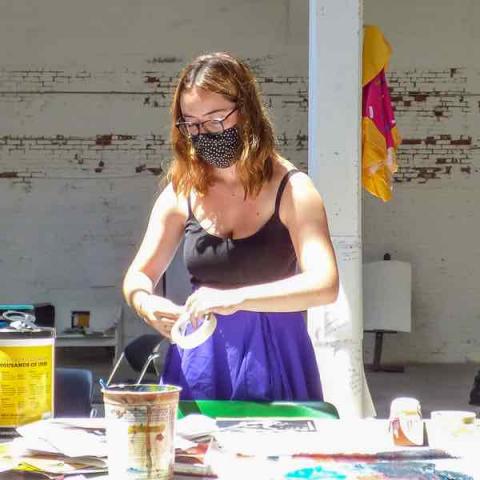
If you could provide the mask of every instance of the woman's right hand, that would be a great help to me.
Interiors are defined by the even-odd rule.
[[[162,335],[170,340],[171,337],[171,330],[175,322],[183,311],[184,307],[179,306],[167,299],[153,294],[150,294],[141,299],[138,306],[137,312],[145,321]]]

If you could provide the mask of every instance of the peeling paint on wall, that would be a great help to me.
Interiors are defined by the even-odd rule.
[[[120,100],[128,96],[127,108],[153,108],[161,111],[159,115],[163,129],[162,133],[134,134],[127,132],[104,133],[81,136],[73,132],[53,135],[9,134],[2,136],[0,144],[0,168],[22,178],[74,175],[99,173],[116,175],[148,172],[157,175],[167,170],[171,155],[168,135],[169,107],[177,76],[182,65],[179,59],[173,57],[167,62],[152,62],[162,64],[166,70],[144,71],[118,71],[54,70],[47,68],[38,70],[20,69],[4,69],[0,71],[0,108],[13,102],[18,104],[15,116],[5,119],[5,132],[19,130],[28,109],[33,114],[37,96],[46,97],[41,106],[43,114],[59,95],[73,98],[68,103],[75,104],[77,97],[101,97],[97,102],[104,103],[107,97],[116,97]],[[265,101],[276,120],[277,127],[283,125],[284,129],[278,136],[278,143],[282,153],[302,169],[306,171],[308,143],[306,123],[308,107],[307,78],[301,75],[264,75],[258,76],[258,82],[263,92]],[[247,59],[255,65],[262,65],[262,59]],[[77,113],[79,122],[84,122],[88,130],[88,120],[81,120],[81,113]],[[64,113],[68,115],[68,106]],[[142,105],[136,106],[138,100]]]
[[[475,137],[464,132],[470,132],[469,124],[480,121],[480,112],[475,112],[478,95],[469,89],[472,82],[480,73],[473,69],[464,67],[447,67],[443,69],[416,69],[393,70],[387,74],[396,117],[403,139],[398,153],[399,169],[394,178],[397,183],[411,183],[424,184],[430,181],[447,180],[458,174],[465,177],[479,173],[480,169],[480,134]]]

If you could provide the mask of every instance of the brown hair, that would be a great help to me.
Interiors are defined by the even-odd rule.
[[[242,139],[242,145],[236,165],[246,196],[258,194],[263,184],[272,178],[273,168],[273,159],[277,158],[273,128],[264,106],[261,101],[257,83],[249,67],[243,62],[224,52],[219,52],[198,56],[181,72],[171,106],[172,120],[171,139],[174,157],[168,173],[168,178],[172,183],[175,191],[187,195],[194,189],[201,194],[205,194],[212,181],[212,167],[197,157],[190,140],[179,132],[175,125],[182,117],[180,102],[182,93],[186,90],[196,87],[220,94],[236,104],[238,111],[238,125]]]

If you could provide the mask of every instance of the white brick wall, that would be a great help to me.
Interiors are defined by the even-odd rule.
[[[364,194],[364,260],[380,260],[387,251],[394,258],[411,262],[413,269],[413,333],[386,337],[383,360],[441,362],[480,361],[480,310],[478,300],[478,286],[480,282],[480,248],[478,244],[480,229],[479,190],[480,146],[480,121],[479,96],[480,88],[477,26],[480,19],[480,2],[433,0],[408,0],[401,2],[390,0],[365,0],[365,22],[378,25],[391,43],[394,51],[388,76],[400,131],[404,140],[399,152],[400,169],[396,177],[394,197],[390,203],[383,204],[369,195]],[[371,359],[372,338],[367,335],[367,356]]]
[[[213,50],[228,50],[249,60],[255,70],[273,116],[282,151],[301,168],[307,169],[307,86],[308,2],[301,0],[226,1],[222,0],[143,0],[135,2],[125,0],[41,1],[16,0],[12,2],[0,1],[0,232],[0,302],[49,301],[55,303],[59,328],[69,326],[71,310],[88,309],[92,311],[94,328],[107,327],[119,300],[121,279],[141,237],[160,177],[169,160],[168,132],[170,95],[180,68],[197,54]]]

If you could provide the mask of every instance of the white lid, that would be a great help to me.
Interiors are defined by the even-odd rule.
[[[421,410],[420,406],[420,402],[416,398],[410,397],[396,397],[391,403],[390,412],[390,416],[395,415],[401,413],[409,413],[411,414],[416,413],[420,414]]]

